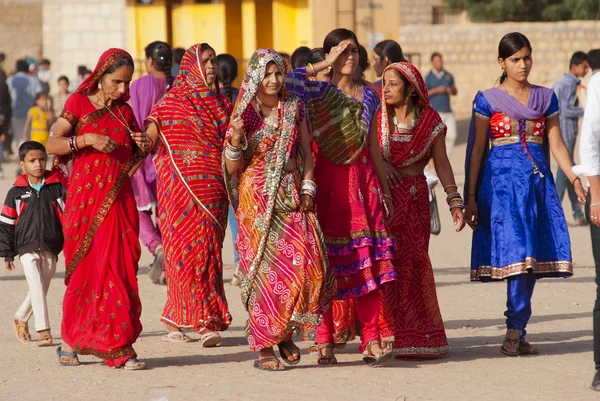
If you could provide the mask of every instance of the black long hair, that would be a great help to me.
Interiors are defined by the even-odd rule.
[[[145,52],[146,58],[150,58],[153,62],[157,69],[165,74],[167,82],[167,90],[171,88],[173,82],[173,78],[171,74],[172,60],[172,50],[170,45],[164,42],[156,41],[151,43],[145,48]]]
[[[356,44],[358,49],[360,48],[360,44],[354,32],[350,30],[343,28],[339,28],[330,32],[325,38],[323,44],[323,49],[326,54],[330,53],[332,48],[338,45],[343,41],[352,39]]]
[[[231,100],[232,90],[232,83],[236,80],[238,73],[238,65],[237,61],[234,56],[225,53],[223,54],[219,54],[216,58],[217,63],[218,67],[218,75],[222,88],[222,94]]]
[[[530,42],[526,36],[519,32],[512,32],[505,35],[501,40],[498,47],[498,59],[502,59],[504,60],[508,58],[517,52],[525,46],[531,53],[532,51],[532,47]],[[501,84],[505,82],[508,76],[505,70],[504,70],[499,80]]]
[[[386,57],[391,65],[393,63],[407,61],[404,56],[401,46],[396,41],[390,40],[383,40],[375,45],[373,50],[383,61]]]

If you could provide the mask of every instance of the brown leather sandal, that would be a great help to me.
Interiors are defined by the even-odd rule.
[[[363,360],[367,365],[372,367],[379,366],[388,361],[392,359],[394,355],[393,352],[382,347],[382,355],[375,355],[372,351],[372,346],[376,344],[381,346],[381,342],[377,340],[372,340],[367,343],[365,350],[363,353]]]
[[[285,367],[277,357],[273,356],[269,357],[263,357],[258,359],[254,361],[254,368],[264,371],[282,371],[286,370]],[[274,363],[278,365],[276,366],[268,367],[264,366],[269,363]]]
[[[324,343],[318,345],[318,354],[319,356],[317,362],[320,366],[334,365],[338,363],[337,359],[333,353],[334,348],[334,344],[330,343]],[[326,355],[323,350],[331,349],[332,355]]]
[[[500,350],[502,354],[512,357],[518,356],[521,354],[520,349],[520,338],[522,334],[522,330],[508,329]],[[509,337],[509,334],[513,334],[517,336],[516,338]],[[509,345],[509,348],[505,347],[505,343]]]
[[[538,355],[539,353],[538,349],[533,346],[525,340],[521,340],[519,344],[519,351],[520,355]]]
[[[13,319],[13,327],[14,327],[17,340],[22,343],[27,343],[31,341],[31,336],[28,329],[28,324],[15,319],[14,321]]]
[[[40,347],[48,347],[53,345],[53,339],[51,334],[49,333],[43,333],[37,340],[37,346]]]

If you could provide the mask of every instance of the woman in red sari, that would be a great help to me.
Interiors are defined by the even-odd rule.
[[[431,107],[426,86],[420,72],[411,64],[404,61],[387,66],[383,76],[382,106],[378,114],[379,139],[383,155],[387,181],[390,187],[395,214],[387,226],[398,243],[393,261],[399,280],[388,283],[382,290],[382,305],[380,317],[381,333],[384,345],[400,357],[440,357],[447,353],[448,345],[443,322],[437,300],[434,276],[428,253],[430,229],[429,191],[424,174],[425,167],[432,158],[444,189],[448,195],[447,199],[457,232],[464,228],[464,202],[457,191],[453,172],[446,153],[444,140],[446,128],[437,112]]]
[[[216,54],[208,44],[197,44],[187,50],[180,65],[180,72],[173,86],[156,105],[147,120],[147,132],[155,143],[160,143],[154,162],[158,173],[157,188],[161,231],[165,253],[165,269],[167,284],[167,300],[161,318],[169,333],[161,338],[169,342],[190,342],[189,337],[182,333],[182,329],[191,329],[199,333],[202,347],[215,347],[222,341],[218,332],[228,329],[232,319],[229,312],[222,279],[223,264],[221,251],[227,222],[229,202],[221,165],[222,151],[231,108],[229,100],[219,94],[216,76]]]
[[[60,363],[68,366],[79,365],[77,354],[92,355],[103,359],[108,366],[136,370],[145,368],[145,364],[137,360],[133,346],[141,331],[141,304],[138,294],[137,273],[140,254],[137,211],[129,177],[143,159],[152,145],[148,136],[139,132],[133,112],[127,103],[134,66],[131,56],[122,49],[111,49],[103,53],[94,71],[69,98],[48,142],[48,152],[57,155],[57,164],[72,159],[72,171],[68,178],[67,197],[63,221],[65,240],[64,252],[66,269],[65,280],[67,288],[64,296],[62,330],[63,346],[57,349]]]

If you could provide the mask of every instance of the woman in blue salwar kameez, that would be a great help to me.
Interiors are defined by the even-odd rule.
[[[532,67],[531,44],[525,36],[515,32],[506,35],[500,42],[498,59],[503,71],[499,86],[477,93],[473,103],[473,114],[467,150],[465,192],[467,196],[466,219],[474,231],[472,244],[471,281],[484,281],[507,280],[507,305],[506,318],[507,332],[501,348],[502,353],[513,356],[539,353],[525,340],[527,324],[531,315],[531,299],[536,280],[545,277],[570,277],[573,273],[569,234],[566,222],[550,168],[550,152],[554,155],[561,169],[567,173],[581,201],[585,200],[585,192],[579,178],[571,172],[572,163],[561,136],[558,119],[559,109],[557,99],[552,89],[530,84],[527,79]]]

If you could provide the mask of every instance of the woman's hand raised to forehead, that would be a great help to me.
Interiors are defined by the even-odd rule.
[[[331,66],[334,64],[341,54],[343,54],[348,47],[349,47],[351,43],[349,40],[344,40],[346,41],[343,41],[339,44],[331,49],[329,53],[327,54],[326,59],[327,63]]]

